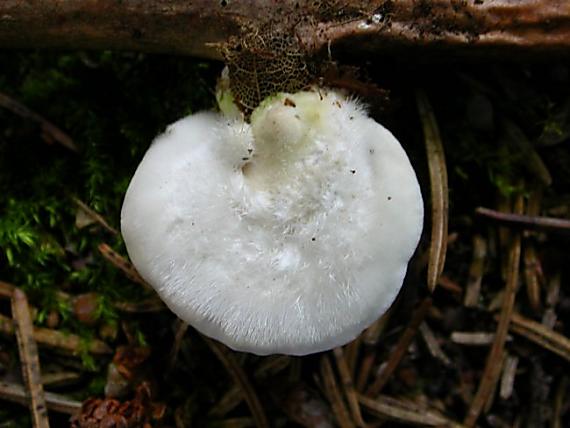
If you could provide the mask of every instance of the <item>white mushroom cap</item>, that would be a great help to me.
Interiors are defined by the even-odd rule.
[[[272,96],[253,112],[251,124],[213,113],[198,113],[174,123],[152,144],[131,181],[123,204],[121,226],[128,252],[138,271],[156,290],[173,312],[204,334],[221,341],[233,349],[263,355],[275,353],[302,355],[330,349],[353,339],[387,310],[397,295],[422,231],[423,205],[417,178],[403,149],[391,133],[369,117],[359,105],[335,91],[321,91]]]

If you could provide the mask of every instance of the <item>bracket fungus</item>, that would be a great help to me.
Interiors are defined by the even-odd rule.
[[[400,290],[409,260],[417,245],[423,225],[423,203],[417,179],[406,154],[392,134],[368,116],[363,106],[340,92],[321,88],[292,94],[282,93],[267,98],[254,110],[248,122],[238,115],[208,112],[194,114],[175,123],[153,142],[133,177],[123,203],[121,227],[128,253],[140,273],[154,288],[173,312],[204,334],[221,341],[233,349],[263,355],[276,353],[302,355],[327,350],[349,342],[387,310]]]

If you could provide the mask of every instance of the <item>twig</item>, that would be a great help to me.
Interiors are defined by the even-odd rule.
[[[168,309],[166,306],[159,298],[153,296],[153,297],[142,300],[138,302],[116,302],[112,305],[117,309],[123,312],[130,313],[145,313],[160,312]]]
[[[569,361],[570,361],[570,339],[561,334],[557,333],[544,325],[524,317],[513,312],[511,319],[510,329],[515,333],[520,335]]]
[[[274,376],[293,364],[294,362],[299,360],[286,355],[280,355],[276,356],[271,356],[265,357],[255,370],[254,373],[254,379],[263,379],[270,376]]]
[[[496,255],[500,255],[501,279],[506,283],[508,269],[509,257],[508,257],[511,240],[511,230],[506,227],[502,226],[498,228],[499,244],[497,250]],[[499,192],[498,196],[497,207],[498,212],[505,213],[512,213],[512,205],[510,197]],[[503,253],[508,255],[506,257],[502,257]]]
[[[105,343],[97,339],[92,339],[85,343],[79,336],[71,334],[67,334],[57,330],[38,327],[33,327],[33,335],[34,339],[38,344],[57,349],[69,352],[73,355],[80,355],[83,349],[88,352],[94,354],[108,354],[112,353],[112,349]],[[15,335],[15,330],[12,319],[0,314],[0,334],[11,335]]]
[[[429,290],[433,292],[437,284],[438,278],[443,271],[446,255],[448,227],[448,182],[444,151],[435,115],[427,97],[423,91],[419,90],[416,93],[416,102],[424,133],[430,179],[432,213],[431,218],[432,225],[430,245],[427,282]]]
[[[49,422],[41,377],[39,360],[37,346],[33,336],[33,326],[27,301],[26,295],[19,289],[15,289],[12,298],[12,312],[16,334],[23,377],[27,392],[34,428],[49,428]]]
[[[473,237],[473,254],[471,264],[469,269],[469,273],[464,300],[464,305],[467,307],[476,307],[479,302],[481,284],[483,276],[487,250],[487,244],[484,238],[478,234]]]
[[[443,274],[438,278],[438,285],[444,289],[450,292],[454,295],[457,296],[461,296],[463,293],[463,289],[459,286],[457,282],[453,280],[449,277]]]
[[[133,265],[129,262],[122,256],[113,250],[110,246],[105,243],[101,243],[98,248],[103,257],[120,270],[124,273],[126,277],[132,281],[141,285],[146,289],[150,291],[154,291],[152,287],[144,280],[136,270]]]
[[[86,204],[76,197],[72,197],[73,202],[90,217],[97,223],[110,233],[114,235],[118,235],[118,231],[116,229],[109,225],[107,221],[99,214],[92,209]]]
[[[62,372],[43,373],[41,377],[42,384],[47,388],[53,387],[67,386],[71,384],[76,383],[81,379],[81,374],[77,372],[65,371],[60,371]]]
[[[389,321],[393,311],[394,305],[391,308],[369,327],[363,332],[363,340],[364,344],[373,347],[377,345],[381,335],[384,331]]]
[[[224,416],[240,404],[244,397],[239,386],[234,385],[230,388],[212,409],[209,413],[210,416],[220,418]],[[291,357],[280,355],[282,356],[270,357],[265,358],[259,365],[254,372],[254,379],[258,380],[270,375],[274,375],[282,371],[290,365],[291,361]]]
[[[370,347],[366,347],[364,353],[364,354],[357,377],[356,389],[360,392],[363,392],[367,384],[369,376],[376,359],[376,355],[377,349]]]
[[[482,207],[478,207],[475,211],[476,214],[496,221],[500,224],[509,226],[522,228],[530,230],[537,230],[570,233],[570,220],[561,219],[557,218],[540,216],[532,216],[514,213],[505,213]]]
[[[0,297],[11,299],[14,291],[17,287],[10,283],[0,280]],[[71,299],[71,295],[59,290],[55,292],[56,296],[66,302]],[[28,305],[32,308],[34,306]]]
[[[16,287],[13,285],[9,283],[2,281],[0,281],[0,297],[11,299],[14,291]]]
[[[451,362],[447,356],[443,351],[440,346],[433,332],[425,321],[420,324],[419,329],[422,337],[431,355],[435,358],[441,361],[445,366],[450,366]]]
[[[514,382],[518,365],[519,357],[510,355],[505,359],[505,362],[501,379],[499,395],[504,400],[508,400],[512,395],[514,388]]]
[[[386,384],[403,357],[417,332],[419,326],[425,317],[432,303],[431,298],[424,298],[424,299],[414,312],[410,321],[391,354],[384,368],[371,386],[367,389],[366,394],[368,396],[374,396],[378,394]]]
[[[177,318],[174,324],[174,331],[175,329],[174,340],[169,354],[168,361],[166,371],[167,373],[171,372],[175,365],[181,347],[182,341],[189,326],[187,323],[178,318]]]
[[[555,272],[557,273],[553,274],[549,282],[546,298],[546,308],[543,314],[542,320],[542,324],[551,329],[556,325],[557,315],[555,310],[557,303],[558,305],[560,291],[561,281],[561,277],[560,272]]]
[[[529,173],[533,175],[537,179],[545,186],[550,186],[552,183],[552,177],[548,169],[537,152],[532,144],[520,128],[516,124],[509,120],[504,120],[502,123],[509,141],[512,142],[516,150],[522,154],[523,163]]]
[[[343,352],[351,378],[354,378],[358,358],[361,345],[363,338],[362,334],[357,337],[357,338],[350,342],[346,345]]]
[[[541,310],[540,287],[538,276],[537,268],[539,261],[537,256],[536,249],[533,244],[529,242],[524,249],[524,255],[523,259],[524,263],[524,275],[528,300],[531,307],[536,314],[540,314]]]
[[[499,379],[501,371],[504,369],[506,362],[506,352],[503,352],[501,359],[502,360],[497,363],[502,369],[499,373],[497,380],[493,385],[491,390],[488,395],[482,411],[483,413],[487,414],[493,406],[498,387],[499,387],[500,383]]]
[[[451,334],[451,341],[455,343],[463,345],[478,346],[484,346],[489,345],[493,343],[496,335],[495,333],[483,332],[466,332],[456,331]],[[508,335],[506,340],[510,340]]]
[[[528,299],[531,307],[537,314],[541,312],[540,285],[539,280],[539,271],[540,263],[537,254],[534,242],[526,240],[524,247],[524,275]],[[532,216],[536,216],[540,214],[540,207],[542,196],[542,191],[536,184],[530,193],[526,209],[526,214]]]
[[[377,343],[389,320],[394,306],[392,306],[389,310],[376,321],[367,329],[362,333],[364,348],[365,349],[363,359],[358,373],[356,385],[357,390],[360,392],[364,391],[372,368],[376,359],[377,347]]]
[[[69,135],[68,135],[52,123],[47,120],[40,115],[27,108],[27,107],[3,93],[0,92],[0,105],[20,116],[38,123],[42,129],[42,134],[48,142],[56,141],[63,146],[75,152],[79,151],[77,147]]]
[[[243,395],[239,387],[232,386],[216,403],[210,410],[208,414],[214,418],[219,418],[223,417],[237,407],[243,400]]]
[[[507,279],[499,321],[493,344],[489,353],[481,380],[476,394],[472,402],[465,419],[464,424],[469,427],[474,426],[480,414],[494,389],[499,377],[501,369],[505,342],[507,337],[511,316],[513,310],[517,288],[519,272],[521,251],[521,238],[520,234],[515,234],[512,238],[509,250],[509,258],[507,275]],[[522,197],[519,196],[515,204],[515,211],[519,212],[522,211]]]
[[[324,392],[331,404],[334,415],[338,424],[341,428],[352,428],[354,425],[351,420],[347,409],[337,384],[330,361],[326,354],[322,356],[321,363],[321,373],[324,384]]]
[[[76,414],[81,409],[82,403],[68,398],[64,396],[55,393],[45,392],[45,399],[48,409],[57,412],[72,415]],[[18,384],[0,381],[0,399],[2,399],[27,406],[28,402],[26,391],[23,386]]]
[[[363,395],[359,395],[358,400],[366,410],[375,415],[402,423],[414,425],[442,427],[450,427],[459,428],[461,425],[447,418],[436,411],[424,408],[412,403],[406,402],[390,397],[382,395],[373,399]]]
[[[568,376],[563,376],[560,381],[557,389],[555,395],[553,407],[552,423],[551,426],[553,428],[562,428],[562,417],[563,409],[565,398],[568,388],[569,380]]]
[[[242,368],[237,362],[231,352],[224,346],[206,336],[202,336],[204,340],[226,369],[228,373],[237,385],[239,385],[258,428],[270,427],[268,421],[260,401],[253,387]]]
[[[348,403],[350,412],[353,420],[357,427],[366,427],[362,417],[358,400],[357,395],[349,368],[343,352],[343,348],[339,347],[333,350],[333,352],[340,377],[344,391],[344,394]]]

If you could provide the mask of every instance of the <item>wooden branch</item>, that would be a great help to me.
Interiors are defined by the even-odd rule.
[[[104,229],[110,233],[114,235],[118,235],[119,233],[116,229],[109,225],[105,218],[92,209],[86,204],[73,195],[72,200],[78,207],[80,209],[89,217],[96,223],[98,223]]]
[[[490,219],[496,221],[501,224],[521,228],[528,230],[534,230],[551,231],[558,234],[563,234],[567,235],[570,231],[570,220],[548,217],[534,216],[512,213],[505,213],[482,207],[478,207],[475,211],[476,214]]]
[[[360,428],[367,427],[362,417],[358,400],[357,394],[349,367],[342,347],[337,347],[332,352],[335,358],[337,368],[340,376],[341,384],[343,388],[345,397],[348,404],[349,410],[356,427]]]
[[[338,385],[329,359],[327,355],[323,355],[321,359],[321,375],[324,387],[323,392],[327,398],[331,405],[332,411],[340,428],[356,428],[352,421],[348,410],[342,396],[341,391]]]
[[[40,127],[44,140],[49,143],[56,142],[72,151],[77,152],[78,149],[71,137],[52,123],[37,113],[29,109],[24,105],[3,93],[0,93],[0,106],[1,106],[24,118],[37,123]],[[0,28],[1,26],[1,18],[0,16]]]
[[[243,22],[258,27],[272,17],[273,27],[286,26],[296,32],[302,42],[311,51],[325,51],[331,42],[335,54],[337,48],[360,54],[392,50],[420,52],[427,55],[439,50],[469,54],[508,53],[511,59],[514,52],[537,56],[570,51],[570,3],[566,0],[382,0],[338,0],[325,2],[282,0],[245,0],[241,1],[185,0],[85,0],[81,1],[51,0],[32,2],[17,0],[1,0],[0,5],[0,48],[118,49],[183,54],[220,59],[220,54],[214,45],[238,33]]]
[[[511,317],[511,323],[509,327],[513,332],[520,335],[569,361],[570,361],[570,340],[569,338],[546,327],[539,323],[515,313],[513,313]]]
[[[154,290],[140,275],[132,264],[122,256],[111,248],[108,244],[102,243],[97,246],[99,251],[103,257],[117,268],[123,272],[128,279],[142,286],[148,291],[152,291],[154,295]]]
[[[47,409],[66,414],[73,415],[77,413],[81,408],[82,403],[78,401],[73,400],[61,395],[49,392],[45,392],[45,398],[47,405]],[[0,382],[0,399],[18,403],[27,406],[28,402],[27,394],[25,389],[22,385],[1,381]]]
[[[43,386],[41,379],[40,366],[37,346],[34,337],[34,330],[26,295],[23,291],[17,288],[13,293],[12,302],[12,312],[16,334],[24,383],[25,383],[34,428],[49,428],[49,422],[45,397]]]
[[[92,354],[99,355],[103,355],[112,353],[112,349],[103,341],[96,339],[92,339],[87,342],[82,340],[79,336],[62,332],[62,331],[39,327],[33,327],[33,334],[34,340],[39,344],[48,347],[68,352],[74,355],[80,355],[83,349]],[[15,330],[12,319],[0,314],[0,334],[10,336],[15,335]]]

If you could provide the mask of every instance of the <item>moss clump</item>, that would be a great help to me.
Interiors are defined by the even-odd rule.
[[[97,246],[104,241],[120,253],[125,254],[121,238],[94,226],[79,229],[74,225],[78,209],[72,197],[77,197],[103,216],[111,225],[118,226],[122,199],[132,173],[151,141],[167,124],[192,111],[212,107],[214,101],[209,92],[219,71],[210,64],[194,60],[165,57],[150,57],[140,54],[102,52],[63,54],[1,53],[0,58],[0,92],[12,97],[57,125],[70,135],[79,149],[78,153],[43,141],[38,124],[0,107],[0,236],[0,279],[22,286],[39,310],[36,322],[45,323],[49,311],[56,311],[63,321],[62,328],[89,338],[93,329],[83,327],[70,316],[71,307],[56,296],[58,290],[64,290],[74,294],[94,291],[100,295],[99,319],[103,322],[116,322],[117,315],[109,302],[138,299],[142,293],[139,286],[133,284],[100,256]]]

